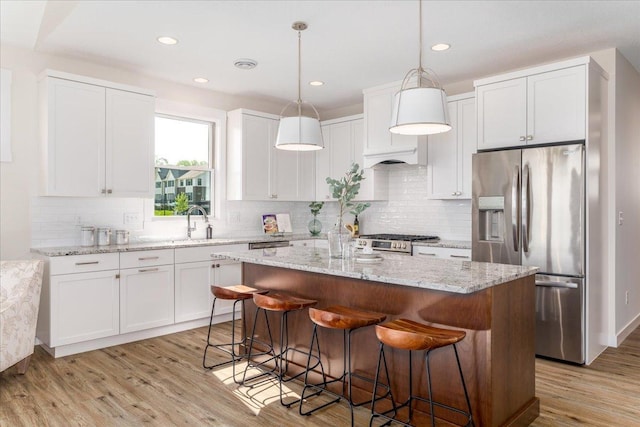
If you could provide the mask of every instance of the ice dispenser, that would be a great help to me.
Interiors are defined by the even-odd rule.
[[[478,198],[479,224],[479,240],[484,241],[504,241],[504,196],[481,196]]]

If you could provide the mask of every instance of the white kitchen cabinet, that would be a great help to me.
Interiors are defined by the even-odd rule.
[[[44,276],[41,300],[41,307],[38,319],[37,336],[46,346],[53,347],[112,336],[119,334],[119,297],[118,254],[96,254],[52,258],[48,265],[49,274]]]
[[[549,70],[553,65],[532,70],[530,75],[515,78],[516,73],[475,81],[477,99],[478,119],[478,149],[490,149],[524,145],[543,144],[586,139],[586,65],[565,66],[570,64],[563,63],[556,65],[561,69]]]
[[[326,182],[327,177],[337,179],[343,176],[353,163],[357,163],[362,168],[364,163],[363,154],[364,139],[363,130],[363,115],[356,115],[322,122],[322,131],[325,145],[324,149],[316,152],[316,175],[315,188],[316,200],[323,201],[329,201],[334,200],[329,190],[329,186]],[[364,179],[361,183],[360,190],[355,200],[388,200],[388,173],[386,169],[378,169],[366,168],[364,174]]]
[[[476,114],[473,93],[467,94],[449,97],[448,107],[452,128],[449,132],[429,136],[427,149],[428,199],[471,199],[472,156],[477,150]]]
[[[228,260],[213,260],[211,255],[217,252],[236,251],[242,251],[248,249],[246,244],[204,247],[180,248],[175,249],[175,323],[209,317],[213,298],[210,289],[210,285],[227,286],[242,284],[241,262]],[[219,300],[216,305],[216,315],[230,313],[232,309],[232,301]]]
[[[127,333],[167,325],[174,323],[174,261],[172,248],[167,250],[128,252],[121,253],[120,290],[120,333]],[[135,266],[131,268],[122,268],[131,265],[132,260]],[[136,257],[138,262],[134,262]]]
[[[453,248],[441,247],[419,246],[413,246],[413,255],[420,257],[426,257],[444,259],[451,259],[464,260],[471,261],[471,249]]]
[[[153,193],[153,149],[155,100],[151,93],[139,89],[112,84],[121,88],[109,87],[111,83],[58,72],[48,71],[46,77],[42,78],[40,87],[43,152],[42,172],[44,195],[55,196],[86,196],[151,197]]]
[[[419,141],[425,142],[423,137],[408,135],[393,134],[389,130],[395,94],[400,90],[401,82],[397,82],[364,90],[364,144],[363,152],[364,156],[363,166],[368,168],[382,161],[400,161],[412,164],[426,164],[424,149]]]
[[[279,121],[278,116],[242,109],[228,112],[227,135],[227,200],[279,200],[290,201],[313,200],[315,195],[315,154],[311,152],[298,152],[275,149],[275,142]]]

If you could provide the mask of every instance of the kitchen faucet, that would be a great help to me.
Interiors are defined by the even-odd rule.
[[[189,240],[191,237],[191,232],[196,229],[196,223],[194,220],[194,225],[195,226],[191,227],[190,222],[190,217],[192,212],[197,210],[201,212],[204,217],[204,221],[208,223],[209,222],[207,214],[205,210],[205,209],[198,205],[192,205],[187,211],[187,220],[188,224],[187,233]]]

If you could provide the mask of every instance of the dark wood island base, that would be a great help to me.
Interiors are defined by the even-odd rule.
[[[471,402],[475,426],[527,426],[539,415],[539,399],[535,397],[535,288],[534,275],[523,277],[468,294],[441,291],[256,264],[244,262],[243,267],[243,283],[248,286],[269,290],[285,291],[296,296],[318,300],[319,307],[337,304],[388,314],[388,319],[406,318],[438,326],[463,329],[467,335],[458,347]],[[453,353],[451,348],[436,350],[431,356],[434,399],[464,409],[466,405]],[[374,377],[378,353],[378,343],[373,328],[364,328],[354,333],[352,362],[355,370]],[[395,400],[401,403],[407,396],[408,378],[407,353],[388,349],[387,357]],[[325,366],[331,376],[342,374],[342,332],[322,330],[320,336]],[[306,349],[311,341],[312,324],[305,309],[289,320],[289,343]],[[414,354],[414,391],[427,397],[424,358]],[[465,423],[449,412],[436,409],[436,416],[455,423]],[[248,328],[252,328],[254,305],[248,304],[246,320]],[[294,360],[293,370],[301,370],[306,360]],[[354,387],[361,387],[362,394],[372,386],[354,383]],[[273,316],[271,327],[278,331],[278,320]],[[417,409],[428,413],[428,404]]]

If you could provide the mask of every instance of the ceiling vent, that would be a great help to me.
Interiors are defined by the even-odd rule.
[[[240,58],[242,59],[237,59],[234,63],[235,67],[239,68],[240,69],[247,70],[255,68],[257,66],[257,62],[255,60],[244,58]]]

